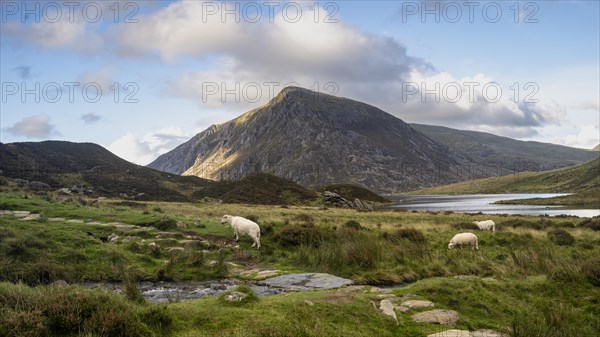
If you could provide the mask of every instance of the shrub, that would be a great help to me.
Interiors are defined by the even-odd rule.
[[[595,257],[584,262],[582,266],[581,265],[582,272],[589,282],[596,287],[600,287],[600,257]]]
[[[257,215],[249,214],[250,215],[246,215],[243,217],[254,222],[258,223],[258,221],[259,217]]]
[[[352,220],[350,220],[345,223],[344,223],[343,227],[348,229],[357,230],[361,230],[365,229],[358,221]]]
[[[600,218],[596,217],[595,218],[587,219],[583,221],[579,224],[579,226],[591,229],[595,231],[600,231]]]
[[[553,229],[548,232],[548,238],[553,242],[558,245],[564,246],[567,245],[573,245],[575,242],[575,238],[567,231],[561,228],[556,228],[558,229]]]
[[[383,237],[387,240],[393,242],[397,242],[402,240],[406,240],[410,241],[414,243],[424,243],[426,240],[425,235],[420,231],[416,229],[412,228],[402,228],[390,234],[384,233]]]
[[[177,221],[174,219],[164,216],[159,219],[149,224],[149,225],[162,231],[167,231],[173,229],[177,227]]]
[[[318,247],[324,239],[323,232],[311,224],[303,224],[301,225],[287,225],[285,226],[275,234],[274,238],[276,242],[285,247],[290,246],[299,246],[303,244],[309,246]]]

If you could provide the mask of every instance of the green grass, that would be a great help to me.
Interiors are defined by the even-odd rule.
[[[0,218],[0,280],[38,285],[62,279],[72,282],[95,280],[120,281],[130,285],[125,296],[70,287],[66,288],[0,284],[0,335],[31,336],[119,336],[123,326],[113,327],[106,321],[93,321],[82,312],[104,312],[107,308],[96,303],[101,300],[121,309],[133,328],[129,335],[186,336],[421,336],[440,331],[441,327],[411,322],[410,315],[399,315],[400,325],[396,325],[372,306],[379,299],[371,292],[322,291],[271,296],[238,305],[231,305],[214,298],[170,304],[165,307],[143,303],[136,294],[135,280],[199,280],[236,275],[230,261],[242,269],[259,267],[298,272],[327,272],[352,279],[361,284],[393,284],[414,282],[407,287],[394,290],[398,297],[408,292],[434,302],[438,308],[456,310],[462,314],[457,327],[471,330],[485,328],[504,330],[514,327],[514,336],[596,336],[600,326],[600,287],[600,232],[595,230],[598,219],[485,215],[497,223],[497,233],[478,232],[480,250],[447,250],[447,242],[457,231],[471,231],[469,224],[483,216],[454,213],[419,213],[395,211],[358,212],[353,210],[298,206],[281,207],[233,204],[145,202],[129,205],[110,200],[94,203],[89,200],[63,200],[54,195],[26,195],[20,192],[0,194],[0,209],[39,211],[43,216],[114,221],[144,226],[132,233],[141,238],[133,242],[103,243],[85,233],[91,230],[97,237],[115,232],[115,227],[43,221],[21,221],[5,215]],[[263,230],[261,250],[253,250],[249,237],[241,237],[239,249],[232,248],[232,230],[219,222],[223,213],[255,217]],[[154,239],[158,230],[149,227],[162,217],[186,223],[188,228],[170,228],[173,238]],[[189,234],[208,240],[210,245],[186,246],[183,252],[167,253],[167,249]],[[453,279],[454,274],[496,278],[496,282]],[[75,323],[54,329],[49,322],[74,316]],[[64,304],[58,319],[49,309],[54,302]],[[154,316],[171,321],[166,329],[156,326]],[[92,330],[104,325],[116,332],[104,333]],[[151,241],[160,242],[161,248],[155,251],[147,244]],[[78,298],[89,299],[90,307],[77,302]],[[110,319],[110,312],[94,315]]]

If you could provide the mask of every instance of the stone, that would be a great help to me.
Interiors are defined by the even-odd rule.
[[[497,282],[497,280],[495,278],[491,277],[486,277],[481,279],[484,281],[487,282]]]
[[[423,308],[434,307],[434,303],[424,300],[408,300],[403,302],[398,306],[398,310],[403,313],[405,313],[411,310],[421,309]]]
[[[186,229],[187,227],[187,225],[183,222],[177,222],[176,225],[178,228]]]
[[[170,247],[166,249],[167,252],[172,253],[178,252],[176,253],[184,252],[185,249],[182,247]]]
[[[485,329],[481,329],[473,332],[465,330],[460,330],[452,329],[428,335],[427,337],[507,337],[509,336],[493,330]]]
[[[57,280],[53,282],[52,281],[51,285],[57,287],[68,287],[69,285],[66,281],[62,280]]]
[[[26,221],[39,220],[41,218],[40,214],[31,214],[23,218],[21,218],[22,221]]]
[[[305,303],[310,306],[314,306],[314,303],[308,300],[304,300],[304,304]]]
[[[244,293],[236,291],[232,291],[231,293],[225,295],[223,298],[225,301],[234,302],[239,302],[245,299],[248,295]]]
[[[108,236],[108,240],[109,242],[113,242],[113,243],[118,241],[119,237],[119,236],[114,233],[112,233],[112,234]]]
[[[388,300],[385,299],[380,302],[379,308],[383,313],[384,314],[393,318],[396,323],[397,325],[398,323],[398,322],[396,314],[394,310],[394,305]]]
[[[449,326],[454,326],[458,320],[460,316],[457,311],[449,310],[436,309],[436,310],[425,311],[412,315],[412,319],[416,322],[434,324],[439,324]]]
[[[46,219],[50,222],[65,222],[66,220],[65,218],[61,217],[50,217],[52,218],[48,218]]]
[[[12,215],[13,213],[12,211],[4,210],[0,210],[0,215]]]
[[[13,216],[17,218],[24,218],[30,215],[32,213],[28,211],[13,211]]]
[[[455,279],[464,280],[474,279],[478,279],[479,277],[475,275],[458,275],[454,276]]]
[[[72,195],[72,193],[70,189],[68,188],[61,188],[57,191],[61,194],[68,195]]]
[[[281,274],[282,272],[278,270],[264,270],[256,273],[253,278],[256,280],[263,280],[267,278],[273,277]]]
[[[334,289],[353,284],[352,280],[341,278],[333,275],[322,273],[301,273],[299,274],[289,274],[271,278],[268,278],[262,281],[263,284],[273,287],[280,288],[290,291],[321,290],[326,289]]]
[[[75,219],[68,219],[70,220],[66,220],[65,222],[75,224],[83,224],[84,222],[83,220]]]
[[[134,225],[116,224],[114,225],[115,229],[115,230],[123,232],[128,231],[132,229],[136,228],[138,227]]]

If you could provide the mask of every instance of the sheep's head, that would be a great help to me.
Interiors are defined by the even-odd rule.
[[[230,215],[224,215],[221,220],[221,223],[224,224],[228,223],[232,216]]]
[[[456,245],[456,243],[452,242],[451,241],[448,245],[448,249],[453,249]]]

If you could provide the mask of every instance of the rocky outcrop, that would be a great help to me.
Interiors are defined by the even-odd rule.
[[[438,309],[434,310],[426,311],[412,315],[412,319],[416,322],[433,324],[437,324],[449,326],[454,326],[458,320],[460,316],[458,312],[451,310],[445,310]]]
[[[361,200],[357,198],[352,202],[342,197],[336,193],[328,191],[323,191],[323,200],[324,204],[334,207],[343,208],[351,208],[359,210],[368,210],[372,211],[373,207],[368,203]]]

